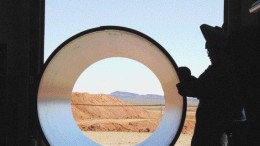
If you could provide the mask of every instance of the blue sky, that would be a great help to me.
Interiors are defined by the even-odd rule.
[[[144,65],[134,60],[118,57],[115,57],[101,60],[92,65],[83,72],[78,79],[74,87],[73,91],[82,92],[88,92],[97,94],[100,93],[104,93],[108,94],[117,91],[124,91],[141,94],[155,94],[164,95],[161,85],[159,81],[155,75]]]
[[[46,0],[45,17],[45,59],[63,42],[70,37],[82,31],[92,28],[107,25],[112,25],[128,27],[141,32],[151,37],[165,48],[170,54],[177,64],[179,66],[186,66],[190,68],[193,75],[198,76],[205,70],[210,63],[205,49],[204,48],[205,41],[200,31],[199,26],[206,23],[212,26],[221,26],[223,22],[223,0],[216,0],[212,1],[206,0],[181,1],[173,0],[164,0],[160,1],[156,0],[130,0],[126,1],[116,0],[79,0],[75,1],[69,0]],[[154,80],[154,84],[149,85],[154,86],[159,82]],[[158,91],[154,90],[152,91],[156,93],[160,93],[159,88]],[[115,62],[115,66],[120,67]]]

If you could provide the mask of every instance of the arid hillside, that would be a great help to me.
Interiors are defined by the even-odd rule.
[[[145,139],[155,131],[160,122],[163,112],[164,107],[145,107],[132,105],[124,102],[112,96],[107,95],[103,94],[99,94],[77,93],[77,92],[72,94],[72,110],[75,120],[79,127],[86,135],[102,145],[118,145],[118,143],[122,143],[127,144],[134,145]],[[195,124],[195,114],[197,107],[195,106],[188,106],[187,110],[185,123],[181,134],[175,146],[189,146],[193,132]],[[112,139],[107,139],[109,137]]]
[[[128,104],[114,97],[103,94],[96,94],[80,93],[76,92],[72,94],[72,100],[71,102],[73,115],[79,127],[84,131],[119,131],[126,132],[124,131],[139,132],[150,132],[155,131],[160,121],[161,116],[160,112],[151,110],[147,110],[139,106]]]

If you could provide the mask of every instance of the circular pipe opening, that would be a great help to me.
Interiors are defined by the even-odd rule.
[[[71,109],[71,95],[74,84],[82,72],[94,63],[100,60],[112,57],[121,57],[133,59],[147,66],[158,78],[162,86],[165,98],[165,112],[160,124],[156,131],[146,140],[137,145],[171,145],[175,143],[180,133],[184,120],[186,109],[186,99],[179,95],[176,86],[179,81],[179,79],[176,71],[177,65],[165,49],[152,39],[145,35],[137,31],[128,28],[113,26],[106,26],[88,30],[78,34],[69,39],[59,46],[48,59],[39,85],[38,94],[38,99],[37,104],[39,121],[44,134],[50,145],[55,146],[66,145],[90,145],[94,146],[99,144],[84,136],[74,120]]]

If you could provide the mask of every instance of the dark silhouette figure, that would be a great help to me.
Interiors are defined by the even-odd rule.
[[[229,55],[230,53],[228,47],[227,36],[220,27],[212,27],[204,24],[200,27],[206,41],[206,48],[208,52],[208,55],[211,61],[211,65],[197,78],[193,76],[189,73],[188,68],[184,69],[184,66],[178,70],[180,77],[181,83],[178,83],[177,86],[179,93],[184,96],[197,97],[200,101],[196,114],[196,122],[194,134],[192,140],[191,146],[229,146],[233,143],[232,140],[233,137],[232,128],[233,123],[237,121],[242,122],[245,120],[245,116],[243,113],[243,106],[236,96],[234,82],[234,76],[232,75],[234,68],[232,60]]]

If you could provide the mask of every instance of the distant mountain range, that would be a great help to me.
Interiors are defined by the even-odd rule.
[[[165,103],[164,95],[163,97],[162,95],[150,94],[142,95],[134,93],[128,92],[118,91],[116,91],[111,93],[108,95],[116,97],[121,100],[125,102],[137,105],[164,105]],[[187,97],[187,105],[190,106],[197,106],[199,102],[199,100],[195,98],[189,97]]]
[[[117,92],[113,92],[108,95],[116,97],[125,102],[137,105],[164,105],[165,103],[164,96],[153,94],[140,95],[135,93],[125,92],[119,91],[115,91]]]

